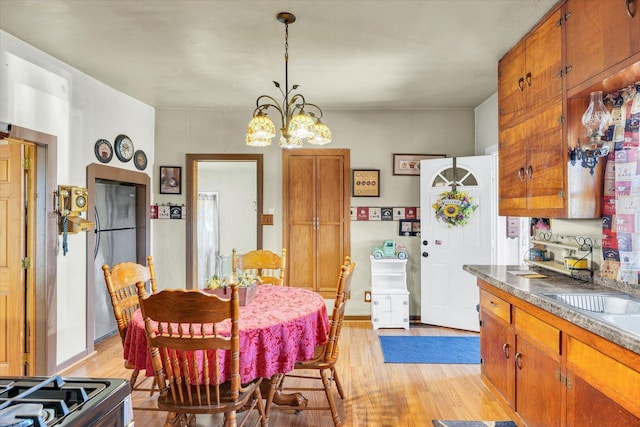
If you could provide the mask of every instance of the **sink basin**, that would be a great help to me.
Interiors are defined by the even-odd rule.
[[[545,296],[575,308],[595,313],[618,315],[636,314],[640,315],[640,302],[624,295],[616,295],[597,293],[575,294],[553,293],[546,293]]]
[[[616,314],[607,314],[602,316],[602,319],[619,327],[633,333],[640,335],[640,313],[638,314],[626,314],[622,315]]]

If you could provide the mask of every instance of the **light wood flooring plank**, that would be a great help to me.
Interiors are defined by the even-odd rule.
[[[340,400],[336,390],[334,394],[343,426],[365,427],[418,427],[431,426],[431,419],[488,420],[505,420],[509,419],[497,402],[483,385],[480,378],[480,365],[385,364],[378,337],[380,335],[477,335],[469,332],[420,325],[412,326],[408,331],[401,329],[385,329],[373,330],[370,322],[358,321],[346,321],[340,339],[340,354],[337,368],[346,396],[345,400]],[[123,351],[119,336],[115,335],[96,345],[96,353],[62,372],[66,377],[110,377],[129,378],[131,372],[123,367]],[[304,411],[298,414],[291,411],[281,411],[273,410],[270,419],[270,426],[315,427],[333,426],[329,411]],[[163,426],[165,412],[135,410],[134,415],[137,426]],[[143,392],[135,392],[133,396],[134,406],[154,407],[156,399]],[[221,416],[197,416],[197,426],[212,426],[221,424]],[[311,404],[326,405],[324,393],[307,394]],[[299,385],[304,380],[288,379],[287,386]]]

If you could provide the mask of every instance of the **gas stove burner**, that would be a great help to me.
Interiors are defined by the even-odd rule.
[[[14,405],[0,411],[0,427],[24,427],[39,426],[41,425],[39,421],[44,411],[42,404],[24,403],[20,404]]]
[[[58,375],[50,377],[0,377],[0,427],[85,427],[91,425],[128,425],[133,418],[133,414],[130,408],[130,387],[128,381],[121,379],[95,378],[65,378]]]

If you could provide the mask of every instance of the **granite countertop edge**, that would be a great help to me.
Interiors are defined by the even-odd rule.
[[[568,292],[575,293],[588,292],[621,293],[625,294],[626,292],[596,283],[579,281],[569,276],[545,270],[532,269],[525,266],[508,265],[464,265],[463,269],[469,273],[505,292],[559,317],[608,340],[636,353],[640,354],[640,335],[635,334],[618,328],[595,317],[590,316],[578,310],[538,295],[538,293]],[[544,274],[545,278],[528,279],[508,272],[530,270]],[[629,294],[637,299],[637,295]]]

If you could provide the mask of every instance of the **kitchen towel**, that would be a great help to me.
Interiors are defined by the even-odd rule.
[[[479,336],[379,336],[385,363],[413,363],[436,364],[480,364]]]

